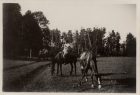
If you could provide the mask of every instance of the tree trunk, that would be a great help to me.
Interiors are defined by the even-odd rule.
[[[88,35],[89,44],[90,50],[92,48],[91,41],[89,35],[89,33],[87,33]]]
[[[32,56],[32,49],[30,49],[29,52],[30,52],[29,57],[31,60]]]

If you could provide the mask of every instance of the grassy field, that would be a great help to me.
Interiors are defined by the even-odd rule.
[[[77,75],[75,75],[69,76],[70,66],[71,65],[63,65],[63,76],[51,76],[50,72],[50,68],[49,64],[52,62],[48,61],[44,61],[40,62],[30,61],[12,60],[4,59],[3,68],[3,91],[17,91],[17,92],[21,91],[34,92],[34,91],[41,92],[90,92],[113,93],[122,92],[131,93],[135,93],[136,91],[136,58],[132,57],[98,57],[97,60],[98,68],[99,72],[102,76],[102,83],[103,87],[99,90],[96,88],[92,89],[90,86],[91,84],[90,75],[89,77],[89,81],[81,86],[79,87],[74,87],[78,82],[81,77],[80,69],[79,66],[79,62],[77,62]]]

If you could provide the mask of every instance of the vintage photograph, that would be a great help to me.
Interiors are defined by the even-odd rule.
[[[16,2],[10,3],[2,3],[3,23],[3,68],[3,79],[2,92],[48,92],[87,93],[136,93],[136,49],[137,44],[136,31],[136,4],[95,4],[94,1],[78,1],[70,0],[68,1],[48,0],[44,2],[35,2],[29,3],[25,2],[17,3]]]

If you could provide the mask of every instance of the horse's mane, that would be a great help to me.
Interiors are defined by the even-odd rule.
[[[87,51],[82,52],[80,56],[80,60],[87,60],[88,58],[93,59],[94,56],[92,51],[87,50]]]

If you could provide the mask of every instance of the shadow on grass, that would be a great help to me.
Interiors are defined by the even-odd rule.
[[[6,71],[14,69],[18,69],[22,67],[28,66],[36,63],[40,62],[42,61],[36,61],[34,62],[33,62],[26,64],[19,65],[7,68],[2,69],[5,71]]]
[[[112,83],[106,85],[124,85],[130,87],[136,87],[136,78],[126,78],[120,79],[122,78],[118,79],[117,78],[115,79],[111,78],[113,79],[102,79],[102,81],[107,82],[108,81],[112,81]],[[105,84],[104,86],[106,86]]]
[[[125,75],[127,73],[100,73],[96,75],[103,77],[101,76],[105,76],[118,75]],[[77,74],[75,75],[76,74],[69,75],[71,74],[67,74],[59,75],[61,74],[57,75],[55,72],[56,76],[63,77],[82,77],[82,74]],[[89,74],[87,74],[87,76],[92,76]]]

